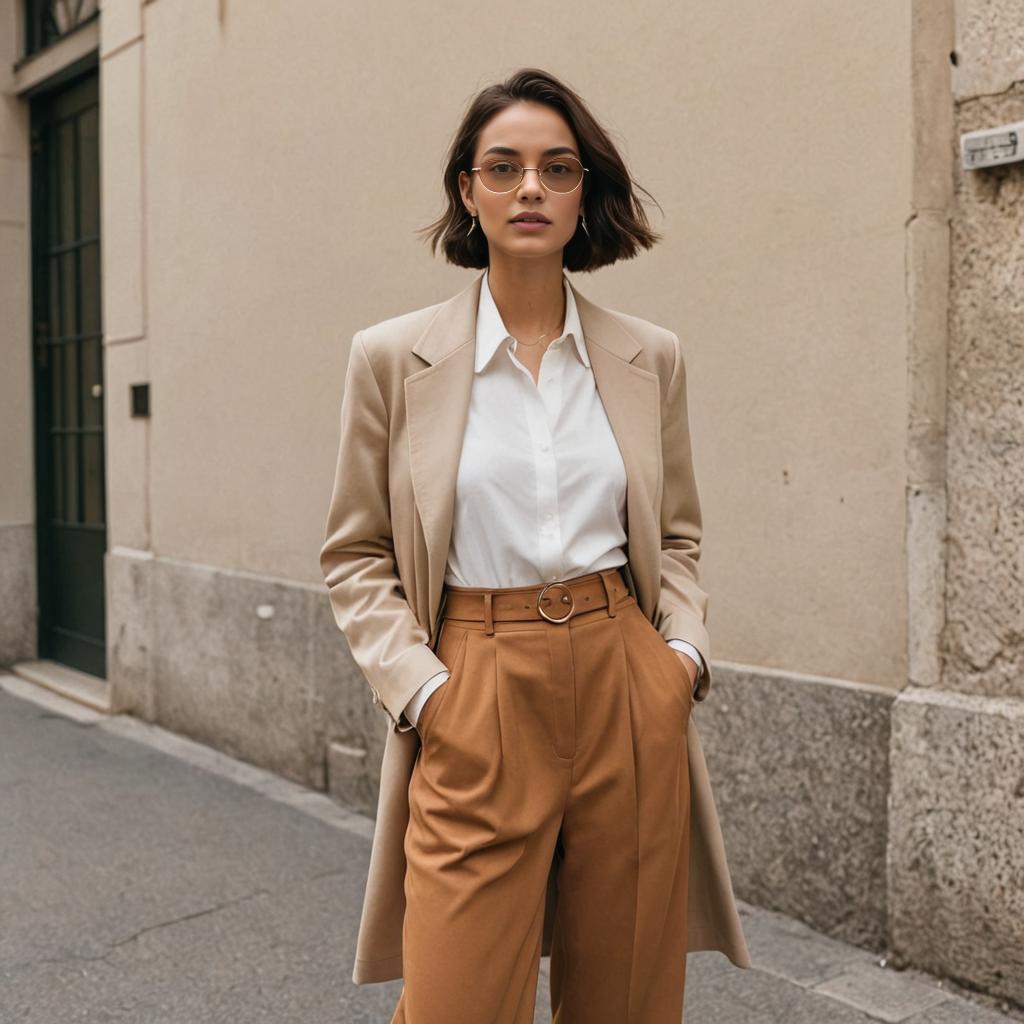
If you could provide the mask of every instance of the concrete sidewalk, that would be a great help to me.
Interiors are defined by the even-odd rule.
[[[388,1024],[401,982],[355,987],[349,979],[373,821],[342,809],[333,800],[127,716],[101,716],[0,672],[0,1023],[5,1024],[116,1024],[257,1024]],[[1023,1015],[918,973],[881,968],[873,954],[823,937],[793,920],[740,903],[755,968],[740,971],[718,952],[689,956],[686,1024],[854,1024],[878,1020],[914,1024],[989,1024],[1024,1019]],[[536,1022],[550,1021],[544,959]]]

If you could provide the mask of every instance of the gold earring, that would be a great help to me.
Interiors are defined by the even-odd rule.
[[[471,228],[467,233],[467,237],[472,233],[476,226],[476,215],[473,215],[472,219]]]

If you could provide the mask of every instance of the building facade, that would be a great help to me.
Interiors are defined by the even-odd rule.
[[[1024,1004],[1024,362],[1022,344],[1024,163],[968,172],[958,164],[961,132],[1024,120],[1024,42],[1016,5],[989,0],[845,4],[641,5],[622,26],[620,7],[607,3],[528,8],[542,21],[477,7],[449,20],[409,5],[160,0],[0,0],[0,203],[0,457],[0,665],[113,712],[129,712],[374,811],[383,726],[332,618],[317,561],[332,479],[341,392],[350,339],[359,327],[448,297],[467,275],[433,258],[413,232],[439,213],[441,160],[465,104],[478,88],[525,64],[548,68],[579,89],[619,140],[635,176],[662,204],[648,210],[664,242],[638,259],[574,281],[594,301],[663,323],[681,335],[687,359],[694,455],[705,520],[703,579],[710,593],[717,692],[697,711],[739,896],[909,963]]]

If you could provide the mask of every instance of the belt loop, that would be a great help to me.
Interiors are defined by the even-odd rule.
[[[492,609],[492,592],[489,590],[484,592],[483,596],[484,600],[484,619],[486,627],[486,635],[490,636],[494,636],[494,629]]]
[[[616,613],[615,604],[615,594],[610,579],[610,573],[603,571],[600,573],[607,599],[608,617],[615,617]]]

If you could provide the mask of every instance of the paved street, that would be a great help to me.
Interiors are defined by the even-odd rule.
[[[372,828],[370,819],[344,811],[330,799],[126,716],[102,717],[0,672],[0,1023],[253,1024],[388,1024],[401,983],[355,987],[349,979]],[[740,903],[756,968],[741,972],[718,952],[690,955],[686,1005],[686,1024],[854,1024],[877,1020],[923,1024],[989,1024],[1024,1019],[921,974],[882,968],[870,953],[821,937],[797,922]],[[551,1021],[543,972],[536,1021]]]

